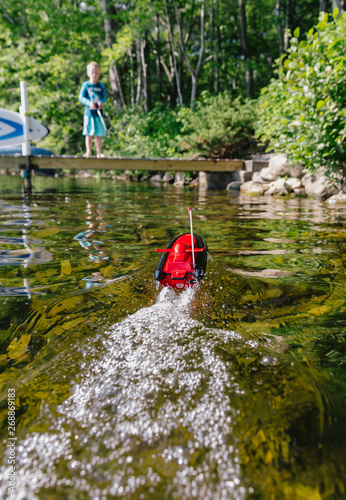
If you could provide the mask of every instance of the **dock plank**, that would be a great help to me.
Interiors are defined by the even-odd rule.
[[[226,172],[238,171],[243,169],[244,160],[222,159],[194,159],[172,158],[136,158],[114,157],[107,157],[99,159],[95,157],[86,158],[79,156],[31,156],[31,161],[32,165],[36,165],[40,168],[49,169],[113,170],[141,170],[156,171],[179,172],[185,171]],[[10,156],[0,155],[0,169],[18,169],[20,165],[25,164],[25,157],[21,156]]]

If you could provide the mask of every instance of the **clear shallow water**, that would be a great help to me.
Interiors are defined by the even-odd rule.
[[[146,499],[193,498],[344,498],[345,457],[345,273],[346,207],[329,208],[317,200],[234,197],[227,193],[180,190],[137,184],[114,184],[103,181],[34,178],[34,194],[28,198],[21,194],[22,179],[2,177],[0,188],[0,365],[2,436],[1,496],[6,498],[7,388],[16,388],[16,434],[17,498],[142,498]],[[187,205],[194,208],[194,230],[206,239],[212,259],[208,262],[207,275],[198,288],[178,293],[157,288],[152,275],[158,259],[154,247],[164,247],[171,238],[188,229]]]

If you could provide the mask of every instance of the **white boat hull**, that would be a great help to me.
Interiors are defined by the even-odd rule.
[[[0,107],[0,146],[6,146],[22,144],[24,141],[24,137],[23,122],[20,114]],[[36,141],[46,136],[49,132],[48,128],[34,118],[30,117],[29,141]]]

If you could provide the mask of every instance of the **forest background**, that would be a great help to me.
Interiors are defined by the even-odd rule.
[[[51,133],[38,145],[50,149],[56,154],[79,154],[83,152],[82,121],[83,107],[78,101],[79,88],[86,78],[86,64],[92,60],[99,61],[108,95],[105,111],[108,133],[103,150],[110,155],[140,157],[168,157],[195,156],[243,158],[254,152],[260,141],[268,141],[271,149],[287,152],[292,161],[299,161],[312,171],[323,165],[333,172],[343,167],[345,155],[346,121],[346,39],[345,0],[127,0],[120,2],[109,0],[0,0],[0,107],[18,111],[20,100],[19,81],[24,80],[28,85],[30,113],[49,127]]]

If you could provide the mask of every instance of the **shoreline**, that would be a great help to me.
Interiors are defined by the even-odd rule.
[[[143,170],[94,170],[90,169],[80,170],[72,170],[60,169],[49,171],[48,176],[57,178],[62,177],[80,179],[94,179],[107,180],[115,182],[147,182],[158,185],[171,185],[177,188],[187,187],[192,189],[213,190],[230,190],[235,196],[242,194],[249,197],[260,196],[271,196],[285,197],[290,196],[319,198],[331,205],[337,203],[346,203],[346,176],[341,174],[342,168],[333,181],[327,176],[327,172],[322,169],[313,174],[306,172],[301,165],[289,165],[285,154],[276,154],[271,153],[254,156],[251,160],[243,160],[243,170],[231,172],[163,172]],[[10,169],[1,169],[0,175],[23,176],[23,171]],[[33,171],[33,178],[41,173]]]

